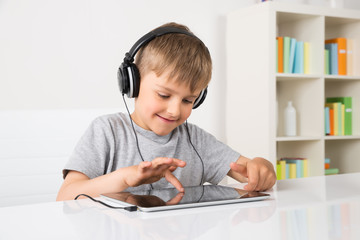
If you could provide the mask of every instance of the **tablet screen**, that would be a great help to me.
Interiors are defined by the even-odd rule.
[[[235,188],[217,185],[204,185],[200,186],[185,187],[185,192],[181,193],[175,188],[156,189],[137,191],[103,194],[102,196],[108,199],[128,203],[126,204],[136,205],[141,210],[148,210],[153,209],[160,210],[165,209],[191,207],[212,205],[236,202],[252,201],[265,199],[269,197],[269,194],[257,192],[247,192],[247,191]]]

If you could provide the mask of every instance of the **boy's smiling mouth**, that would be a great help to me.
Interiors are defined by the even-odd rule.
[[[157,116],[163,121],[168,123],[172,123],[178,121],[175,119],[169,119],[161,116],[157,114],[155,115]]]

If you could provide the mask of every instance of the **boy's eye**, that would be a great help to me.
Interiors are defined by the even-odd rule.
[[[182,101],[187,104],[192,104],[193,102],[193,101],[185,99]]]
[[[162,94],[158,93],[158,96],[161,98],[166,99],[170,97],[167,95]]]

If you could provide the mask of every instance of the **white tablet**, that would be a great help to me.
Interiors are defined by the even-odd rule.
[[[269,194],[258,192],[247,192],[247,191],[231,187],[227,187],[218,185],[203,185],[201,186],[185,187],[185,192],[181,193],[175,188],[156,189],[150,190],[137,191],[102,194],[101,197],[105,198],[105,199],[119,203],[126,206],[133,205],[137,206],[139,211],[147,212],[169,210],[174,209],[198,207],[205,206],[225,204],[263,200],[269,198]]]

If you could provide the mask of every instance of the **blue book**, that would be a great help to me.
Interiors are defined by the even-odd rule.
[[[283,158],[281,159],[286,161],[286,163],[295,163],[296,165],[296,178],[300,178],[304,177],[304,164],[303,159],[298,159],[294,158],[296,159],[287,158]]]
[[[290,177],[290,167],[288,163],[286,165],[286,179],[289,179]]]
[[[296,42],[295,54],[294,67],[294,73],[303,74],[304,72],[304,42],[300,41],[298,42]]]
[[[338,75],[338,49],[337,43],[332,43],[328,44],[325,44],[325,49],[329,50],[330,64],[330,74],[333,75]]]
[[[330,118],[329,107],[325,107],[325,135],[330,135]]]
[[[296,40],[295,38],[291,38],[290,43],[290,48],[289,65],[289,73],[294,73],[294,66],[295,54],[296,44]]]

